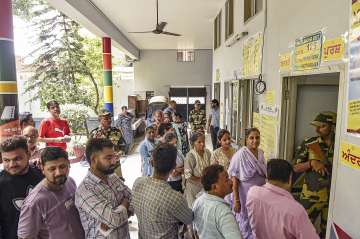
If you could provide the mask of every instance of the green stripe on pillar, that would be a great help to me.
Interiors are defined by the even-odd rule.
[[[112,86],[113,82],[112,81],[112,71],[104,71],[103,75],[104,73],[104,86]]]

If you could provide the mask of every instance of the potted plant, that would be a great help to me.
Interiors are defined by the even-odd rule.
[[[71,162],[77,162],[81,160],[85,154],[85,145],[88,138],[89,132],[87,122],[88,117],[91,113],[91,109],[85,106],[81,105],[64,105],[62,112],[62,117],[68,120],[72,135],[72,139],[71,143],[72,147],[72,152],[70,152],[73,157],[71,157]]]

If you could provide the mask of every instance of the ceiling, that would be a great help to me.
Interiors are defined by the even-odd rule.
[[[154,30],[156,23],[156,0],[92,0],[92,3],[107,16],[128,39],[140,49],[211,49],[213,44],[212,42],[213,28],[213,20],[226,0],[159,0],[159,22],[165,21],[169,24],[163,30],[182,34],[182,37],[177,37],[164,35],[146,34],[132,34],[127,32],[134,31],[143,31]]]

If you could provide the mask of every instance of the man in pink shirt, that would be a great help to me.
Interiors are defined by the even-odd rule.
[[[267,164],[267,183],[262,186],[253,186],[248,193],[246,206],[248,211],[251,226],[254,238],[259,239],[275,238],[278,239],[318,239],[319,237],[308,216],[303,206],[296,201],[290,193],[290,191],[292,184],[292,176],[293,168],[286,160],[278,159],[271,159]]]

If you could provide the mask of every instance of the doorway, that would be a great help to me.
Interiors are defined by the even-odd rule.
[[[194,108],[194,104],[196,100],[200,100],[201,104],[201,109],[205,111],[206,111],[206,98],[207,94],[206,89],[205,87],[171,87],[169,93],[169,99],[172,100],[176,101],[177,105],[176,107],[176,111],[182,115],[184,121],[188,121],[188,116],[190,111]]]
[[[220,96],[221,84],[219,83],[214,83],[214,90],[213,99],[218,99],[216,100],[220,101]]]
[[[296,147],[299,146],[304,139],[316,136],[316,133],[310,123],[316,116],[319,112],[328,111],[337,112],[340,73],[327,73],[329,74],[309,75],[305,76],[285,77],[283,80],[283,85],[282,108],[280,132],[280,148],[279,146],[280,157],[292,162],[294,161]]]
[[[244,145],[245,141],[245,129],[251,125],[251,120],[252,120],[250,112],[252,108],[252,102],[251,98],[253,93],[252,86],[252,80],[233,80],[230,85],[230,114],[229,118],[230,124],[229,130],[233,139],[237,145]]]

